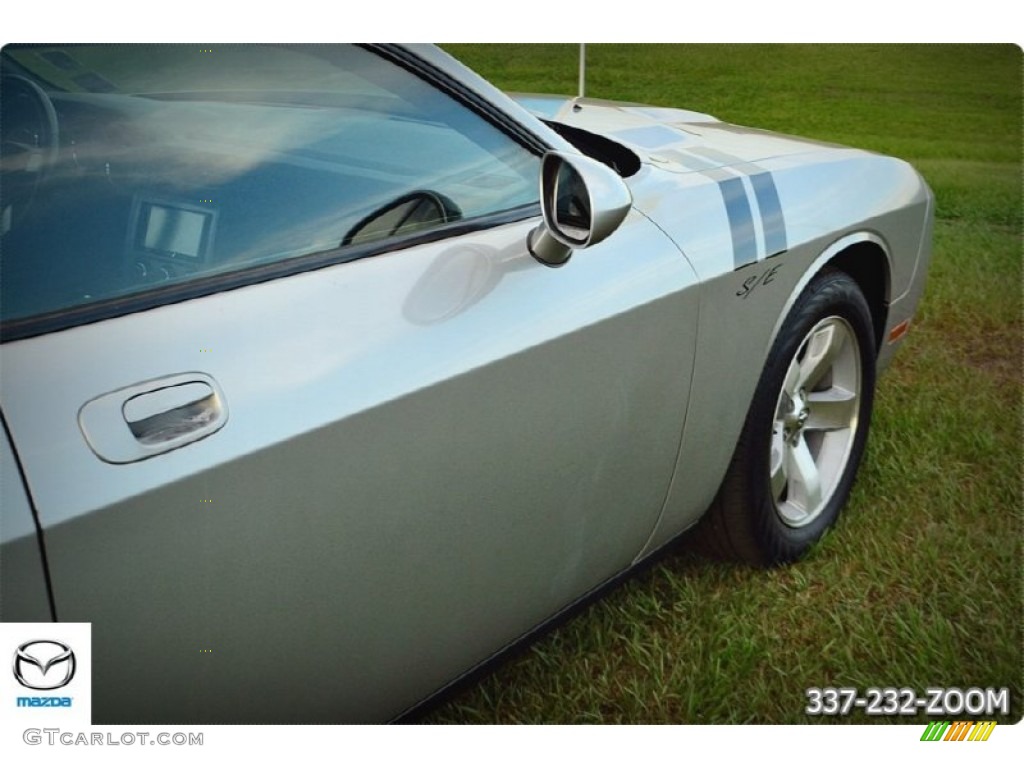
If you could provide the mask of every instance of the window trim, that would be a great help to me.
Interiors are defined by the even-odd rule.
[[[0,343],[16,341],[213,295],[219,293],[381,255],[522,221],[540,217],[540,206],[538,202],[495,213],[450,223],[404,236],[389,238],[360,245],[349,245],[223,273],[192,278],[185,282],[159,286],[122,297],[115,297],[3,323],[0,327]]]
[[[359,46],[408,71],[444,93],[489,122],[529,151],[540,157],[553,148],[538,135],[480,94],[445,71],[422,59],[411,51],[397,44],[367,44]]]

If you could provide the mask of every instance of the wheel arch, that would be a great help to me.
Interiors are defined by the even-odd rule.
[[[808,284],[822,271],[827,268],[837,269],[849,275],[857,284],[867,301],[871,313],[876,353],[882,349],[891,293],[891,258],[889,246],[880,235],[869,230],[845,235],[829,244],[813,262],[794,287],[776,321],[767,349],[771,348],[793,306]]]
[[[882,348],[887,320],[891,289],[891,276],[887,254],[880,243],[870,240],[862,240],[848,246],[828,262],[826,266],[837,268],[849,275],[858,285],[864,296],[870,309],[873,327],[876,352]]]

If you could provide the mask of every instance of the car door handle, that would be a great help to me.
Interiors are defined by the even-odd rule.
[[[139,442],[145,445],[164,443],[202,429],[215,420],[218,410],[218,399],[211,386],[205,382],[196,381],[166,387],[134,396],[123,404],[122,412],[131,432]]]
[[[224,397],[215,380],[206,374],[191,372],[143,382],[102,395],[86,403],[79,411],[79,424],[88,445],[101,460],[116,464],[131,463],[178,448],[213,434],[225,425],[228,413]]]

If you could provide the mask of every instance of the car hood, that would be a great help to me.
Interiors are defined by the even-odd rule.
[[[666,170],[695,171],[776,157],[814,152],[837,145],[725,123],[708,114],[680,109],[594,99],[532,94],[509,94],[513,99],[540,119],[568,125],[605,136],[629,148],[645,163],[653,163]]]

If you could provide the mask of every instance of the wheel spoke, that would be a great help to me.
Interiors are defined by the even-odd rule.
[[[781,498],[786,488],[788,481],[786,470],[787,460],[787,445],[783,436],[783,428],[781,422],[776,422],[776,427],[772,438],[770,468],[770,484],[772,497],[777,503]]]
[[[831,431],[851,428],[855,425],[859,407],[859,396],[840,387],[833,387],[826,391],[809,393],[807,397],[807,403],[809,415],[804,428],[808,430]]]
[[[806,353],[800,364],[800,369],[798,379],[798,386],[810,391],[826,374],[841,351],[846,338],[846,334],[839,325],[833,322],[818,329],[808,340]]]
[[[802,510],[805,515],[816,513],[822,501],[822,491],[820,474],[806,441],[801,434],[795,444],[787,444],[787,465],[789,480],[789,490],[788,501]]]
[[[800,364],[795,358],[791,363],[787,371],[783,386],[783,391],[792,399],[796,397],[800,384]]]

